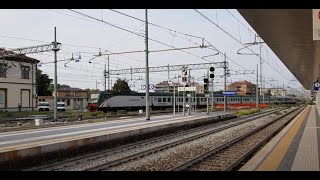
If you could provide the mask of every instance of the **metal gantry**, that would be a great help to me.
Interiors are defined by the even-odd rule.
[[[57,43],[57,47],[56,48],[54,43],[52,43],[50,44],[40,45],[27,47],[14,49],[8,50],[6,50],[0,51],[0,58],[11,56],[19,55],[24,54],[32,54],[36,53],[45,52],[53,51],[57,49],[61,50],[61,43]]]
[[[174,65],[169,65],[153,67],[149,67],[149,72],[155,72],[174,71],[179,71],[183,69],[185,67],[187,67],[188,70],[207,69],[208,67],[213,66],[217,68],[224,68],[224,62],[213,62],[211,63],[204,63],[192,64]],[[131,68],[129,69],[111,70],[109,72],[110,75],[131,74],[136,73],[145,73],[146,69],[147,68]],[[228,67],[228,62],[227,65]]]

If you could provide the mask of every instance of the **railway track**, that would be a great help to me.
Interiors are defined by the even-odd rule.
[[[141,142],[134,143],[101,152],[101,151],[83,156],[55,163],[56,164],[47,165],[29,169],[35,171],[35,170],[42,171],[67,170],[82,163],[86,162],[86,163],[112,156],[126,152],[133,151],[130,155],[126,156],[119,156],[113,159],[112,158],[106,163],[100,164],[91,164],[92,167],[88,168],[81,168],[78,170],[98,170],[101,168],[111,167],[131,160],[169,148],[192,140],[206,136],[213,133],[221,131],[228,128],[233,127],[246,122],[252,121],[259,118],[282,110],[281,108],[277,110],[269,110],[255,114],[247,116],[220,122],[204,126],[191,129],[186,131],[182,131],[164,136],[159,137],[141,141]],[[174,140],[178,137],[185,136],[187,135],[191,136],[187,138],[183,138],[176,140]],[[147,147],[152,147],[148,148],[144,151],[140,148],[144,148]],[[196,133],[193,137],[192,133]]]
[[[231,119],[228,123],[224,122],[218,123],[220,124],[215,127],[210,129],[208,127],[195,129],[193,132],[197,131],[198,132],[202,132],[204,133],[199,133],[195,135],[190,135],[191,131],[187,131],[182,134],[189,134],[189,137],[185,137],[180,139],[178,139],[169,143],[165,143],[161,145],[156,146],[145,151],[142,151],[138,153],[123,157],[114,161],[111,161],[91,168],[85,169],[88,171],[98,171],[107,170],[111,167],[119,165],[142,157],[162,151],[181,144],[196,140],[197,139],[222,131],[229,128],[234,127],[247,122],[252,121],[264,116],[274,113],[276,111],[274,111],[269,112],[260,114],[255,116],[241,118],[242,120],[238,119],[237,121]],[[174,135],[175,137],[178,135]]]
[[[286,114],[264,125],[230,141],[226,142],[215,148],[198,156],[187,161],[169,170],[172,171],[182,171],[180,170],[189,171],[228,171],[233,170],[240,166],[243,162],[243,161],[249,157],[255,152],[263,145],[265,144],[287,124],[299,113],[305,108],[301,107]]]

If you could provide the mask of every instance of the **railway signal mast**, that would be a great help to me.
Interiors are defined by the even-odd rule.
[[[210,67],[209,69],[210,71],[210,75],[209,76],[211,80],[212,84],[211,97],[211,114],[213,111],[213,103],[214,105],[213,100],[213,94],[214,86],[213,88],[214,84],[214,79],[215,75],[214,74],[215,68],[214,67]]]
[[[187,69],[184,65],[182,68],[182,79],[183,87],[187,87],[186,86],[188,80],[187,75]],[[183,116],[185,116],[185,91],[183,91]]]

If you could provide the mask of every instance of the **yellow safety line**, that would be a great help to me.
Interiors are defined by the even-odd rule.
[[[287,133],[276,146],[270,154],[259,167],[257,171],[276,171],[280,164],[294,138],[297,133],[297,132],[308,115],[309,115],[311,107],[309,105],[301,114],[301,115],[289,130]]]

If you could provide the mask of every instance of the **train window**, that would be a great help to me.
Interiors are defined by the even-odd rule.
[[[171,98],[168,98],[168,102],[171,102]]]
[[[163,102],[166,102],[167,98],[163,98]]]
[[[154,101],[157,101],[157,99],[158,98],[154,97]]]
[[[162,98],[158,98],[158,102],[162,102]]]

